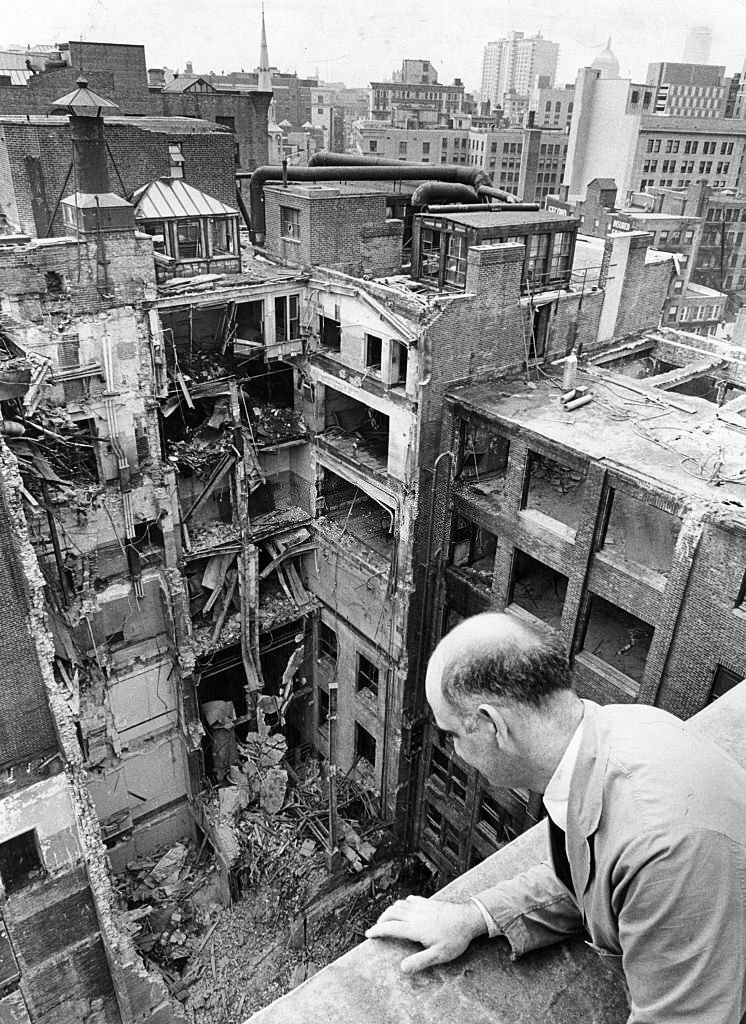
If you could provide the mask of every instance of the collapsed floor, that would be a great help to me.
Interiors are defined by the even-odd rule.
[[[181,842],[130,862],[118,879],[119,898],[127,908],[123,923],[148,966],[160,970],[173,996],[185,1004],[195,1024],[235,1024],[288,990],[362,940],[366,929],[391,900],[413,891],[428,894],[433,888],[431,875],[419,861],[401,859],[391,844],[385,823],[378,818],[376,799],[365,783],[365,772],[354,772],[337,780],[336,825],[339,855],[329,858],[329,780],[325,764],[310,757],[293,769],[287,757],[283,734],[260,731],[237,745],[239,753],[226,784],[208,790],[203,796],[205,820],[216,844],[214,849],[205,832],[199,847]]]

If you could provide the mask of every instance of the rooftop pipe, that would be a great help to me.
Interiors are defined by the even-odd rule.
[[[398,161],[373,165],[363,158],[348,155],[350,159],[348,163],[331,166],[292,167],[285,169],[275,166],[261,166],[253,172],[237,172],[237,179],[250,178],[249,188],[252,229],[251,236],[253,244],[263,247],[266,229],[263,192],[264,186],[268,181],[297,182],[347,181],[400,181],[404,180],[453,182],[477,188],[488,180],[486,173],[478,168],[453,165],[408,164]]]
[[[468,212],[472,213],[487,212],[514,212],[539,211],[541,206],[537,203],[457,203],[455,204],[436,204],[428,205],[421,211],[430,214],[439,214]]]
[[[428,206],[434,202],[470,203],[478,205],[477,193],[473,187],[459,183],[432,181],[426,181],[415,189],[411,196],[411,205],[413,209],[418,209]]]

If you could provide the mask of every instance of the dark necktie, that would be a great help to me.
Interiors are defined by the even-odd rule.
[[[569,862],[566,850],[566,833],[553,820],[549,814],[547,814],[549,833],[551,856],[556,875],[565,886],[572,892],[574,891]]]

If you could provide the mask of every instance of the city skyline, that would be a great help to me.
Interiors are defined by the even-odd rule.
[[[479,88],[484,45],[512,31],[539,33],[560,44],[557,83],[574,82],[577,68],[591,64],[610,36],[623,76],[641,80],[651,60],[681,61],[688,28],[705,21],[696,0],[680,0],[674,23],[668,5],[659,0],[643,6],[636,0],[619,3],[601,0],[589,12],[586,4],[573,0],[559,13],[549,0],[528,0],[519,7],[509,0],[496,5],[485,0],[469,0],[459,21],[470,26],[468,32],[453,31],[452,7],[441,0],[425,9],[410,0],[393,6],[355,4],[354,18],[340,0],[322,0],[314,6],[312,18],[300,0],[268,0],[265,6],[271,63],[282,70],[312,76],[317,70],[325,81],[343,81],[350,86],[365,86],[372,80],[387,79],[405,57],[430,59],[436,67],[442,83],[461,77],[471,92]],[[215,0],[206,24],[203,5],[189,0],[165,0],[160,5],[134,0],[127,5],[96,0],[44,0],[43,9],[19,9],[5,13],[3,46],[66,42],[72,39],[145,44],[149,66],[165,66],[182,70],[188,60],[200,73],[253,69],[258,60],[260,5],[228,0]],[[711,62],[725,65],[729,73],[741,70],[746,54],[742,40],[746,31],[746,0],[714,0],[708,7],[706,20],[713,32]]]

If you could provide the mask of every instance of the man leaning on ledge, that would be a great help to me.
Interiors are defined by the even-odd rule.
[[[608,966],[623,973],[629,995],[629,1024],[737,1024],[746,1018],[746,773],[721,750],[665,711],[644,705],[600,705],[579,698],[571,688],[571,672],[559,641],[506,614],[483,614],[461,622],[439,643],[427,667],[426,694],[438,727],[453,736],[454,751],[498,787],[530,788],[543,795],[549,831],[549,860],[460,904],[411,896],[390,906],[366,934],[370,938],[408,939],[425,947],[404,959],[401,969],[408,974],[457,958],[478,935],[505,936],[514,958],[580,931]]]

